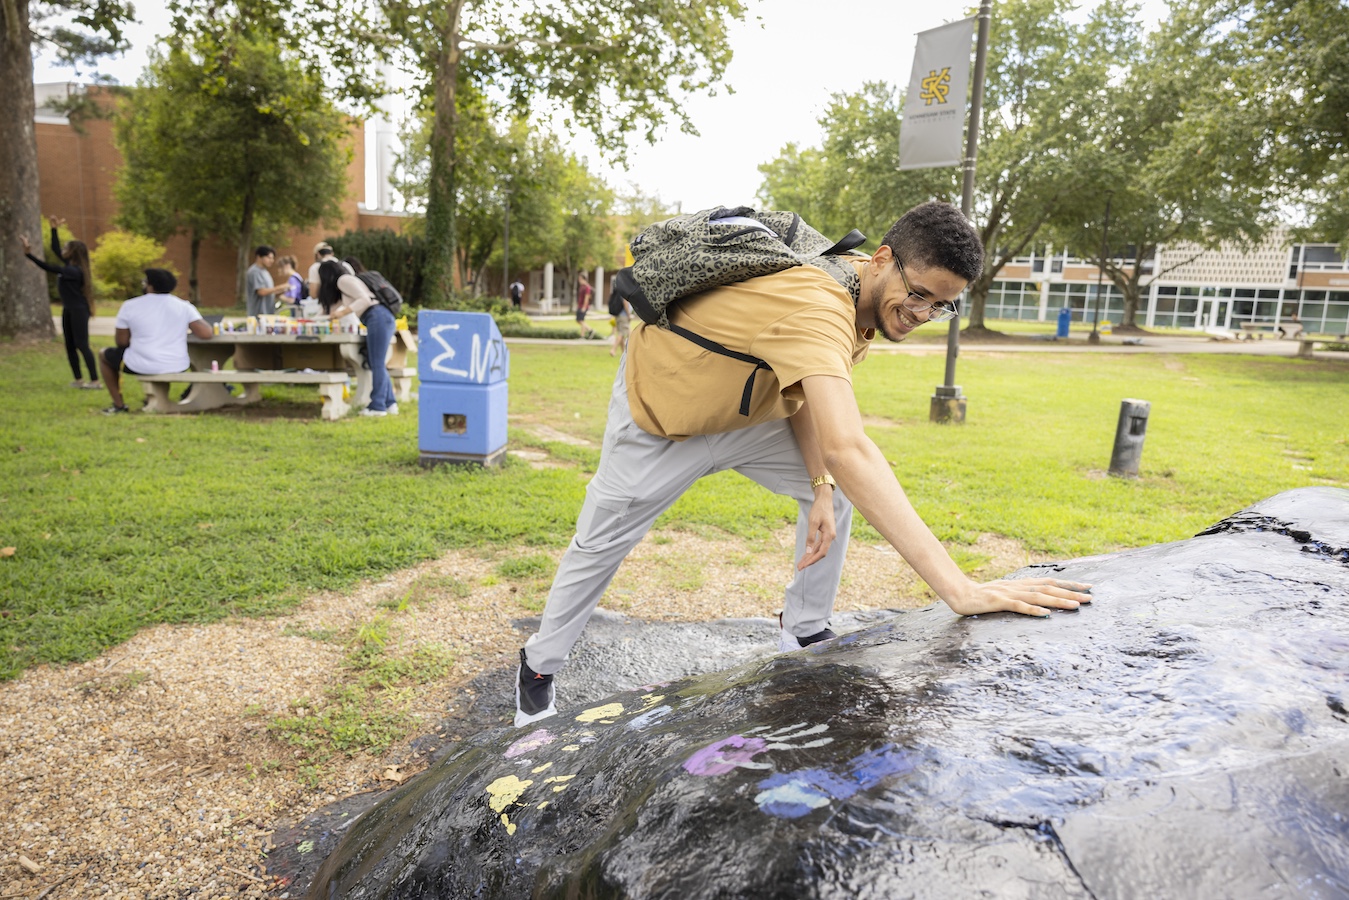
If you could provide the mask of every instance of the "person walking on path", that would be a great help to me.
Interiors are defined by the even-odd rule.
[[[139,375],[161,375],[185,371],[190,365],[187,349],[187,331],[202,340],[211,340],[214,332],[194,305],[171,294],[177,283],[176,275],[164,269],[145,269],[144,295],[124,301],[115,319],[115,346],[103,349],[99,357],[105,384],[114,405],[102,411],[109,415],[129,412],[120,389],[120,373]]]
[[[87,244],[78,240],[67,241],[63,247],[59,237],[59,227],[66,223],[63,219],[52,217],[50,221],[50,243],[53,254],[62,261],[62,265],[53,265],[34,255],[28,237],[24,234],[20,239],[26,256],[39,267],[57,276],[57,289],[62,306],[61,325],[69,364],[74,377],[70,387],[100,390],[99,373],[89,341],[89,321],[94,314],[93,282]],[[87,381],[81,381],[80,360],[82,356],[89,377]]]
[[[345,266],[359,265],[359,261],[351,257],[347,263],[330,258],[320,264],[318,301],[332,319],[353,313],[366,328],[366,360],[371,373],[372,390],[369,404],[360,413],[365,416],[398,415],[399,409],[387,369],[387,356],[396,332],[396,322],[392,312],[376,298],[370,288]]]
[[[524,292],[524,284],[517,279],[511,282],[509,286],[509,294],[513,307],[517,310],[522,309],[522,303]]]
[[[865,432],[851,378],[853,366],[864,358],[876,331],[897,342],[924,323],[955,318],[959,294],[982,270],[983,249],[978,237],[957,207],[932,201],[909,211],[889,230],[874,256],[851,259],[857,279],[847,288],[816,266],[804,265],[699,294],[672,308],[670,321],[702,337],[767,362],[754,384],[746,416],[739,410],[746,363],[707,350],[669,330],[643,324],[635,327],[615,378],[599,462],[580,512],[575,534],[557,569],[538,630],[521,649],[517,673],[515,726],[520,727],[556,713],[553,681],[624,558],[662,513],[699,478],[730,468],[799,503],[794,576],[785,591],[778,650],[790,651],[836,637],[828,626],[842,573],[854,505],[952,610],[962,616],[1002,611],[1041,616],[1090,602],[1089,585],[1045,578],[976,583],[965,575],[914,510],[885,457]]]
[[[263,245],[256,249],[253,263],[245,273],[246,301],[246,314],[251,317],[274,314],[276,307],[274,296],[287,290],[288,284],[276,286],[269,270],[275,261],[275,251],[271,246]]]
[[[588,276],[583,272],[578,277],[576,315],[576,320],[580,329],[581,337],[585,338],[595,334],[594,330],[589,327],[585,321],[587,313],[590,307],[594,292],[589,282]]]

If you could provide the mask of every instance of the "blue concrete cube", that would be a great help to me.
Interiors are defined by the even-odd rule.
[[[505,380],[487,384],[466,384],[422,382],[419,389],[419,445],[423,462],[446,461],[461,461],[494,462],[504,449],[507,442],[508,385]]]
[[[501,334],[490,314],[465,312],[422,311],[418,319],[418,375],[423,386],[430,383],[493,384],[506,381],[509,373],[509,355]]]

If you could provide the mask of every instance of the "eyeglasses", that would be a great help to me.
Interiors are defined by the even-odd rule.
[[[907,294],[903,302],[905,306],[915,313],[928,311],[927,322],[938,322],[951,320],[959,315],[958,304],[954,301],[935,301],[914,292],[908,282],[902,262],[895,256],[895,261],[901,273],[901,277]]]

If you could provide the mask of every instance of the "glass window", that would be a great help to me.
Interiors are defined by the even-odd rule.
[[[1304,246],[1304,263],[1333,263],[1338,264],[1342,263],[1343,259],[1338,252],[1336,247],[1332,245],[1316,246]]]

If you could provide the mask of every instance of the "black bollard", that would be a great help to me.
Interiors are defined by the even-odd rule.
[[[1109,475],[1121,477],[1138,477],[1140,462],[1150,409],[1150,402],[1136,399],[1126,399],[1121,401],[1121,405],[1109,470]]]

